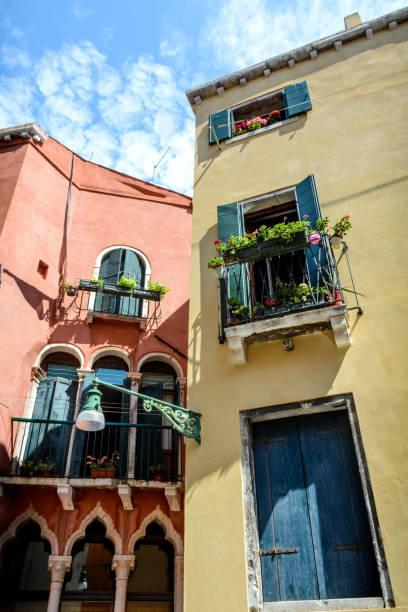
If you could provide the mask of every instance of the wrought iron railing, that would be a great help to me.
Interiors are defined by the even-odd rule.
[[[269,250],[255,247],[238,250],[227,258],[227,263],[218,272],[220,292],[220,342],[224,339],[224,330],[229,327],[274,317],[279,317],[296,312],[343,304],[344,298],[335,257],[327,237],[323,236],[319,244],[312,245],[307,241],[301,244],[296,242],[292,245],[281,246],[277,254],[275,245]]]
[[[107,420],[105,428],[98,432],[88,433],[77,429],[73,421],[65,420],[12,418],[12,454],[11,475],[34,477],[107,478],[174,481],[182,480],[180,434],[169,425],[161,424],[162,416],[158,414],[141,415],[140,422],[134,423]],[[149,419],[156,422],[142,422]]]

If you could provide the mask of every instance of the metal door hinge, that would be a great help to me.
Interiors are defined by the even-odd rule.
[[[259,555],[260,557],[265,556],[271,555],[286,554],[294,554],[299,552],[299,548],[274,548],[270,549],[260,550]]]

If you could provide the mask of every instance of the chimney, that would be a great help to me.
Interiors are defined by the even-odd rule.
[[[354,13],[344,18],[345,25],[345,29],[348,30],[358,26],[362,24],[362,21],[360,16],[358,12]]]

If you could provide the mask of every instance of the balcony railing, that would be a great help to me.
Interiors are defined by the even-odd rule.
[[[69,420],[12,418],[12,449],[13,459],[11,467],[12,475],[28,477],[111,478],[148,481],[159,480],[175,482],[182,480],[180,453],[180,434],[170,426],[143,422],[135,423],[107,421],[104,429],[98,432],[87,433],[76,429],[74,422]],[[93,457],[96,462],[106,457],[100,466],[91,466]],[[161,419],[161,415],[148,415],[151,419]],[[113,458],[114,465],[105,464]]]
[[[327,238],[324,235],[319,245],[310,245],[302,236],[292,245],[288,245],[279,249],[269,247],[269,251],[263,251],[262,245],[237,250],[226,263],[218,272],[220,293],[219,321],[220,331],[219,338],[221,343],[227,340],[233,354],[234,363],[241,364],[246,362],[245,345],[333,328],[340,315],[345,322],[346,306],[335,257]],[[337,346],[349,345],[349,340],[340,341],[342,332],[336,336]]]

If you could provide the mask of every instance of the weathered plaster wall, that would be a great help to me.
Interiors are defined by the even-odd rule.
[[[164,282],[170,291],[161,302],[158,320],[141,334],[139,324],[106,320],[87,325],[85,309],[77,318],[70,306],[72,299],[65,295],[62,312],[55,317],[58,292],[59,266],[72,153],[50,137],[42,144],[20,139],[0,144],[0,168],[4,181],[0,196],[0,214],[5,218],[0,249],[0,260],[3,270],[0,298],[1,319],[0,328],[0,407],[2,416],[0,464],[4,460],[10,444],[9,417],[23,415],[30,382],[31,369],[40,351],[49,343],[71,343],[84,353],[86,366],[91,355],[100,347],[115,346],[124,348],[130,353],[134,369],[141,356],[153,352],[173,354],[172,350],[153,337],[155,333],[186,355],[187,349],[187,329],[191,224],[191,199],[75,157],[67,250],[67,281],[92,278],[96,258],[103,249],[113,245],[129,246],[140,250],[151,263],[152,279]],[[36,270],[40,259],[50,266],[45,280]],[[186,361],[181,355],[176,356],[185,372]]]
[[[405,228],[408,150],[406,132],[408,83],[406,70],[408,57],[407,24],[394,29],[344,46],[342,50],[322,53],[315,60],[282,70],[203,101],[197,108],[197,150],[196,154],[189,340],[189,407],[203,413],[203,443],[200,447],[187,443],[186,510],[185,607],[190,612],[221,610],[247,611],[246,572],[242,492],[239,411],[343,393],[354,394],[396,605],[402,610],[408,609],[407,560],[407,497],[406,408],[408,392],[406,365],[407,242]],[[337,350],[331,332],[295,338],[295,350],[288,354],[277,342],[249,347],[247,366],[233,367],[227,344],[220,345],[217,340],[217,283],[214,272],[207,270],[207,260],[215,254],[214,241],[217,237],[217,205],[234,202],[296,184],[309,174],[314,172],[322,210],[334,221],[344,214],[350,213],[353,227],[347,238],[354,277],[365,314],[361,318],[350,312],[352,347]],[[295,123],[227,145],[208,147],[208,114],[305,79],[308,83],[314,108]],[[343,260],[340,269],[344,285],[351,287]]]

